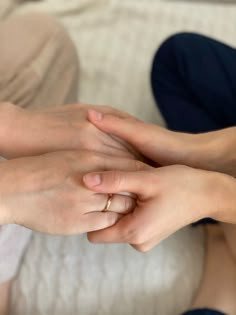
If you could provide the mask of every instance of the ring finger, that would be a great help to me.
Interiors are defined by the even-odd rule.
[[[122,214],[126,214],[134,210],[136,206],[136,199],[130,196],[124,195],[115,195],[115,194],[111,196],[106,194],[97,194],[96,197],[97,201],[97,205],[99,205],[99,208],[94,210],[97,211],[107,211],[114,212]]]

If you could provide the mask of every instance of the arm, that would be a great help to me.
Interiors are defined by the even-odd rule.
[[[182,164],[194,167],[225,173],[236,177],[236,127],[234,127],[218,131],[195,135],[183,133],[173,132],[155,125],[145,123],[130,116],[125,117],[118,115],[111,115],[102,113],[98,113],[91,109],[88,116],[90,121],[101,130],[105,132],[110,133],[128,142],[137,150],[150,159],[163,166],[177,164]]]
[[[137,205],[133,212],[122,217],[116,225],[105,230],[89,234],[89,239],[94,242],[117,242],[130,243],[138,250],[144,252],[149,250],[173,233],[187,225],[195,222],[206,217],[210,217],[223,222],[232,223],[236,224],[236,179],[228,175],[219,173],[195,169],[185,166],[180,166],[174,165],[145,171],[131,172],[117,172],[92,173],[84,176],[84,184],[90,189],[99,193],[118,193],[123,191],[127,191],[137,195]]]

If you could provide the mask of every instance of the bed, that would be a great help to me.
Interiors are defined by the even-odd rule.
[[[86,236],[56,237],[35,233],[26,252],[13,287],[11,313],[15,315],[121,315],[177,315],[189,306],[201,279],[204,257],[204,236],[201,228],[186,227],[146,254],[139,253],[127,245],[93,245],[87,241]],[[2,19],[9,15],[20,14],[32,11],[45,11],[58,17],[66,26],[76,44],[80,61],[80,75],[78,99],[82,102],[86,103],[111,105],[129,112],[146,121],[164,125],[164,122],[154,102],[150,88],[149,75],[154,52],[163,40],[173,33],[185,31],[195,31],[212,36],[236,47],[236,2],[220,1],[198,2],[192,1],[144,0],[57,0],[27,1],[1,0],[0,15]]]

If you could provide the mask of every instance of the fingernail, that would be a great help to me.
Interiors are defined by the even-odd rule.
[[[104,114],[95,110],[90,110],[90,114],[94,120],[99,121],[101,121],[102,120],[104,115],[102,115]]]
[[[84,181],[85,182],[87,186],[92,187],[94,187],[100,185],[102,181],[101,176],[98,174],[88,174],[83,177]]]

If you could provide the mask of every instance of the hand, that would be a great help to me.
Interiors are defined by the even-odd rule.
[[[102,229],[111,226],[120,218],[121,214],[131,211],[135,205],[135,201],[131,198],[127,196],[114,196],[109,212],[102,212],[106,205],[108,196],[106,195],[95,193],[85,188],[82,179],[83,175],[90,171],[117,169],[124,170],[136,170],[142,167],[142,163],[134,160],[119,158],[112,158],[103,154],[97,154],[86,151],[68,151],[51,153],[35,157],[21,158],[0,163],[0,224],[8,224],[12,223],[19,224],[38,231],[53,234],[62,234],[66,235],[75,234]]]
[[[115,135],[131,145],[145,156],[162,166],[181,164],[203,169],[225,173],[236,177],[236,127],[225,129],[218,131],[200,134],[191,134],[175,132],[162,128],[156,125],[145,123],[131,116],[120,115],[119,113],[115,114],[97,112],[94,110],[89,110],[88,119],[99,129],[107,133]]]
[[[184,166],[169,166],[160,168],[136,172],[124,172],[116,171],[93,173],[85,175],[83,179],[86,186],[95,192],[102,193],[118,193],[122,191],[126,191],[137,195],[137,205],[133,212],[122,217],[118,223],[112,227],[99,232],[89,233],[89,240],[93,242],[118,243],[127,243],[131,244],[138,250],[144,252],[149,250],[173,233],[185,226],[206,217],[211,217],[217,219],[236,222],[236,213],[235,209],[236,201],[235,191],[236,187],[236,181],[229,176],[218,173],[199,170]]]
[[[1,107],[0,120],[1,118],[0,143],[0,154],[7,158],[13,158],[25,156],[30,156],[62,150],[84,149],[107,154],[113,156],[129,158],[134,158],[135,154],[133,149],[122,141],[99,130],[87,120],[87,112],[88,108],[96,108],[96,106],[78,105],[68,105],[46,110],[26,110],[10,104],[4,103]],[[102,112],[117,113],[118,111],[109,107],[98,106]]]

